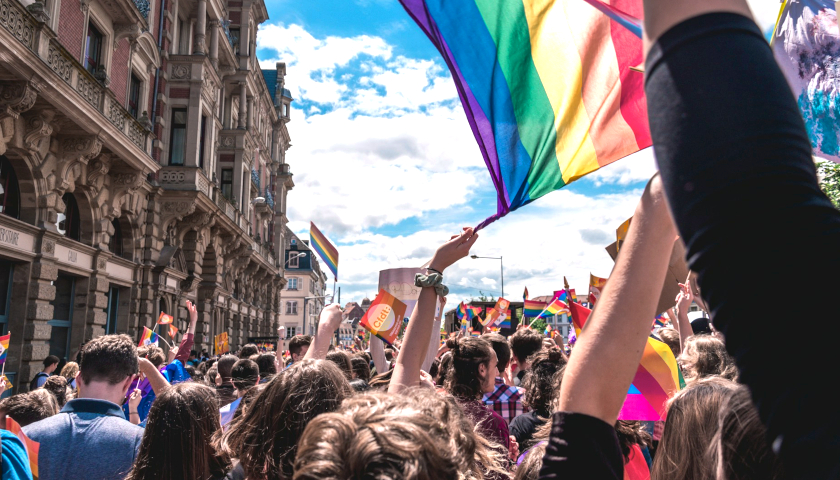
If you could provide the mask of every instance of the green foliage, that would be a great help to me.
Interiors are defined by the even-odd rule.
[[[479,291],[479,294],[478,301],[485,302],[493,302],[496,300],[495,299],[492,295],[490,296],[485,295],[482,291]]]
[[[836,208],[840,208],[840,164],[828,161],[817,162],[818,173],[820,180],[820,186],[822,190],[829,198]]]
[[[530,325],[531,328],[541,334],[545,331],[547,324],[545,320],[546,319],[540,318],[532,321]]]

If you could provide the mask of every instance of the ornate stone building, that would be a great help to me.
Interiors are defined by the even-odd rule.
[[[23,390],[49,353],[71,361],[85,341],[106,333],[126,333],[138,340],[144,326],[152,329],[161,310],[175,316],[178,330],[187,329],[186,299],[195,302],[200,312],[195,348],[212,350],[213,336],[227,330],[234,350],[252,337],[274,335],[280,319],[281,291],[286,283],[277,252],[284,253],[286,194],[294,185],[285,154],[291,143],[288,131],[290,96],[285,86],[285,64],[264,76],[255,56],[256,30],[268,18],[263,0],[89,0],[0,0],[0,333],[12,333],[5,373]]]
[[[284,263],[287,282],[282,295],[283,301],[280,319],[281,325],[285,326],[286,338],[301,334],[314,334],[320,314],[326,303],[328,295],[326,291],[328,278],[321,268],[319,259],[314,251],[309,247],[309,240],[302,240],[286,226],[284,238],[285,244]]]

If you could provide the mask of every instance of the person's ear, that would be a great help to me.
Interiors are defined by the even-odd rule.
[[[220,374],[217,374],[214,382],[216,386],[221,386],[222,384],[222,379]]]
[[[132,375],[128,376],[124,383],[122,387],[122,391],[123,395],[125,395],[132,383],[137,377],[136,373]]]
[[[487,378],[488,372],[488,368],[487,364],[480,364],[478,370],[479,376],[483,379]]]

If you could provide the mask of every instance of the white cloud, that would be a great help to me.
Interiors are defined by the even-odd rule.
[[[647,180],[655,173],[657,169],[653,152],[653,148],[649,147],[620,160],[589,175],[585,178],[593,182],[598,186],[605,184],[610,184],[627,185],[638,182]]]
[[[778,16],[780,8],[780,2],[775,0],[747,0],[756,22],[761,28],[763,32],[774,26]]]

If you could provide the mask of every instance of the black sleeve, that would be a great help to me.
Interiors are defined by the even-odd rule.
[[[809,139],[795,99],[761,32],[751,20],[735,14],[715,13],[689,19],[667,32],[654,45],[647,58],[646,91],[654,149],[672,211],[687,248],[687,256],[712,315],[713,325],[725,335],[727,347],[740,368],[740,381],[747,384],[789,478],[840,478],[840,410],[824,374],[837,362],[837,340],[840,336],[837,297],[840,287],[840,214],[819,189]],[[808,292],[805,300],[793,292]]]
[[[553,415],[552,428],[539,478],[541,480],[608,479],[623,480],[624,459],[617,438],[614,427],[597,418],[582,414],[559,412]]]

